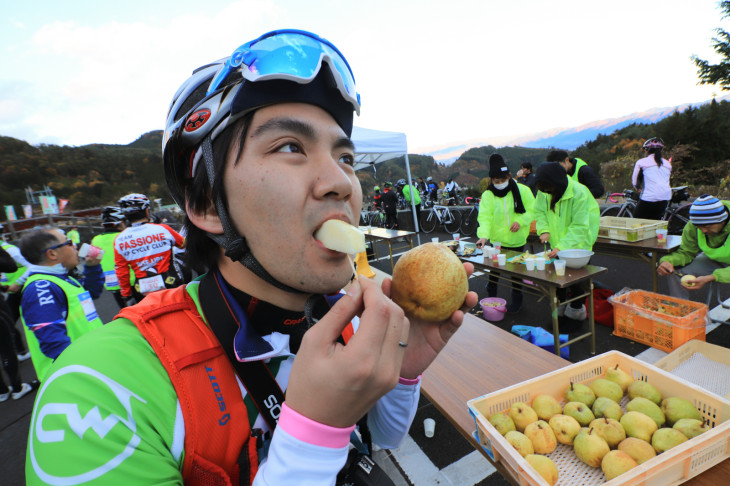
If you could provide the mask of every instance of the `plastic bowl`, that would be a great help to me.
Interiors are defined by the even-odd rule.
[[[504,318],[504,314],[506,311],[506,300],[496,297],[488,297],[481,300],[480,303],[483,313],[484,319],[491,322],[500,321]]]
[[[566,261],[566,267],[576,269],[581,268],[587,265],[591,257],[594,253],[590,250],[576,249],[570,249],[568,250],[562,250],[558,252],[558,259]]]

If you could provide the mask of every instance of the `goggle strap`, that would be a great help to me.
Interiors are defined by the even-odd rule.
[[[215,206],[224,231],[223,235],[207,233],[210,238],[226,250],[225,255],[241,264],[263,280],[280,289],[292,293],[303,293],[302,291],[292,288],[280,282],[268,273],[252,254],[244,239],[235,229],[231,223],[220,193],[215,197]],[[205,137],[200,148],[208,177],[211,190],[214,186],[216,179],[211,138],[210,135]]]

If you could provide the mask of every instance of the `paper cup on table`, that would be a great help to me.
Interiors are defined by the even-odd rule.
[[[526,270],[529,271],[533,271],[535,268],[535,259],[531,258],[525,260]]]
[[[501,242],[493,242],[493,247],[498,251],[502,250],[501,249]]]
[[[458,241],[460,240],[460,234],[458,233],[454,233],[453,235],[452,233],[453,240]]]
[[[437,243],[439,242],[439,238],[438,237],[435,237],[431,238],[431,240],[433,243]]]
[[[498,263],[500,266],[504,266],[506,263],[506,254],[498,254]]]
[[[424,421],[424,429],[425,435],[427,438],[431,438],[434,436],[435,426],[435,420],[430,418],[426,418]]]
[[[665,244],[667,240],[668,229],[657,229],[656,232],[656,237],[659,244]]]
[[[555,271],[557,276],[564,276],[565,274],[566,265],[566,261],[564,260],[556,260],[554,261]]]
[[[544,257],[537,257],[535,260],[535,266],[536,270],[540,271],[545,270],[545,261],[546,261]]]

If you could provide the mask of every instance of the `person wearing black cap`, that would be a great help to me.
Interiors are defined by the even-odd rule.
[[[533,217],[534,196],[527,186],[517,183],[513,178],[502,156],[498,154],[492,154],[489,160],[489,169],[490,183],[487,189],[482,195],[479,208],[478,219],[479,226],[477,232],[478,240],[476,244],[478,248],[483,247],[488,240],[501,243],[502,248],[521,252],[524,248]],[[521,308],[523,297],[521,284],[513,284],[507,312],[516,313]],[[490,274],[487,290],[488,297],[493,297],[497,295],[497,277]]]
[[[661,258],[656,272],[662,276],[672,276],[669,281],[670,292],[672,296],[688,299],[690,297],[689,290],[699,290],[709,283],[715,282],[726,285],[730,283],[730,227],[729,223],[730,201],[721,201],[712,195],[704,194],[695,200],[690,208],[690,221],[684,228],[679,249]],[[684,275],[696,275],[696,278],[686,283],[681,282],[677,270]]]
[[[555,258],[559,250],[574,249],[582,249],[591,250],[597,238],[600,221],[600,212],[598,204],[588,189],[568,176],[562,165],[549,163],[539,165],[536,174],[536,184],[538,191],[535,206],[536,230],[542,244],[550,244],[549,258]],[[579,321],[585,320],[587,313],[585,306],[579,300],[571,302],[567,308],[561,309],[566,317]],[[580,292],[580,285],[567,288],[569,296]]]
[[[599,198],[604,194],[605,189],[600,178],[593,168],[589,167],[586,162],[579,158],[571,158],[565,150],[553,150],[547,155],[546,162],[557,162],[564,168],[569,177],[587,187],[594,198]]]
[[[398,199],[398,194],[393,188],[391,182],[385,182],[384,187],[384,191],[381,199],[386,217],[385,224],[387,228],[394,229],[398,229],[397,209]]]

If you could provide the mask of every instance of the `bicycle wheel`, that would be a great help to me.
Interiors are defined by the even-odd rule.
[[[463,219],[461,224],[460,231],[463,235],[467,236],[471,236],[475,233],[478,226],[478,222],[477,218],[478,216],[478,212],[476,209],[472,209]]]
[[[421,212],[421,217],[419,223],[419,229],[425,233],[429,233],[433,232],[437,225],[437,217],[434,210],[433,209]]]
[[[673,235],[681,235],[685,226],[689,220],[689,212],[691,204],[687,204],[680,207],[675,210],[676,211],[671,211],[671,215],[668,220],[668,234]]]
[[[444,222],[444,227],[448,233],[454,233],[460,230],[461,223],[462,217],[460,212],[455,210],[450,210],[446,217],[447,218]]]

